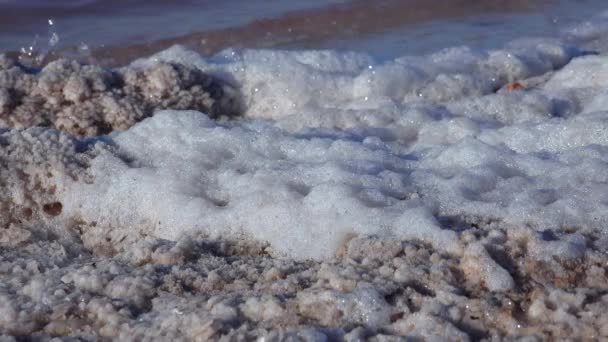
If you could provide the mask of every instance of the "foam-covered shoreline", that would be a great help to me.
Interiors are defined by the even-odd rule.
[[[602,20],[573,30],[569,44],[553,40],[524,39],[492,52],[453,47],[422,58],[406,57],[379,63],[368,55],[325,51],[228,50],[208,59],[179,46],[113,71],[58,60],[37,73],[4,58],[0,63],[0,123],[8,128],[0,133],[0,281],[0,332],[14,336],[137,339],[216,339],[223,338],[387,340],[400,338],[455,339],[543,339],[608,337],[606,326],[608,183],[604,170],[608,162],[607,108],[608,56],[577,49],[576,41],[601,47]]]

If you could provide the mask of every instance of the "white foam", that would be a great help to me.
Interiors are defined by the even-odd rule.
[[[101,225],[134,229],[163,238],[176,239],[185,232],[202,230],[216,236],[245,234],[271,243],[277,253],[300,257],[329,257],[352,234],[377,234],[389,236],[411,235],[446,248],[450,246],[449,237],[455,237],[453,232],[441,232],[433,217],[420,203],[407,179],[407,172],[412,162],[405,156],[393,153],[387,146],[371,145],[355,136],[332,136],[327,134],[295,136],[261,122],[232,126],[219,125],[200,113],[165,111],[116,136],[114,140],[130,163],[114,154],[106,153],[96,158],[91,165],[95,180],[93,184],[76,183],[62,200],[67,213]]]
[[[205,59],[180,47],[171,48],[145,60],[135,61],[134,66],[140,66],[160,61],[176,61],[194,65],[208,72],[214,73],[238,84],[248,106],[246,115],[250,117],[272,119],[281,121],[292,118],[287,128],[294,130],[309,127],[325,126],[343,128],[356,126],[379,110],[385,113],[396,106],[421,102],[437,103],[491,93],[499,86],[505,83],[541,74],[562,66],[580,52],[553,40],[522,39],[511,43],[505,49],[485,52],[474,51],[467,47],[449,48],[425,57],[402,57],[390,61],[380,62],[365,54],[330,51],[226,50],[209,59]],[[306,118],[320,111],[326,118],[313,120]]]
[[[381,63],[366,55],[331,51],[306,51],[228,50],[208,59],[178,47],[134,63],[135,67],[161,60],[189,63],[238,85],[248,107],[243,120],[225,125],[210,120],[203,113],[164,111],[111,138],[121,153],[104,152],[92,161],[93,184],[73,183],[62,195],[65,216],[78,216],[90,222],[168,239],[176,239],[185,233],[200,230],[215,236],[244,235],[269,242],[275,254],[303,258],[327,258],[354,234],[420,239],[440,249],[460,253],[457,234],[441,221],[448,216],[462,222],[500,222],[502,228],[517,225],[540,230],[565,228],[604,229],[608,221],[608,180],[604,171],[608,162],[608,139],[605,84],[608,57],[604,55],[574,58],[581,52],[557,41],[525,39],[511,43],[503,50],[477,52],[467,48],[451,48],[423,58],[405,57]],[[526,90],[494,93],[503,84],[541,75]],[[495,289],[509,289],[508,277],[488,275],[486,281]],[[563,70],[552,73],[574,59]]]

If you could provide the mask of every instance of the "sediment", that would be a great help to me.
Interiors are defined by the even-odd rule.
[[[148,68],[127,68],[111,70],[92,65],[82,65],[76,62],[62,59],[51,62],[40,70],[28,68],[5,56],[0,56],[0,127],[15,128],[24,128],[36,126],[51,127],[81,137],[90,137],[126,129],[161,109],[199,110],[214,118],[239,116],[243,110],[237,90],[225,82],[206,74],[195,68],[179,64],[165,63],[158,63]]]

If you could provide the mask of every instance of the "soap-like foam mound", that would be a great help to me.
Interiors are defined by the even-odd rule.
[[[386,126],[400,121],[402,105],[421,103],[443,103],[473,96],[479,96],[492,93],[506,83],[541,75],[565,65],[570,59],[581,54],[576,48],[551,40],[522,39],[511,43],[504,50],[476,51],[466,47],[450,48],[425,57],[402,57],[391,61],[379,62],[365,54],[324,51],[227,50],[209,59],[205,59],[180,47],[171,48],[145,60],[135,61],[135,66],[149,66],[159,61],[172,61],[196,66],[209,73],[232,80],[239,84],[247,107],[245,114],[250,117],[273,119],[282,127],[292,130],[299,130],[306,127],[330,127],[345,128],[374,125]]]
[[[310,52],[244,51],[238,58],[229,51],[208,61],[177,48],[153,58],[195,65],[219,77],[237,79],[249,105],[246,116],[252,118],[266,117],[274,120],[218,124],[199,113],[163,112],[110,139],[121,153],[107,153],[93,159],[90,170],[96,179],[90,184],[77,183],[62,194],[67,215],[112,232],[113,238],[130,241],[134,233],[172,239],[199,229],[215,237],[244,235],[270,243],[276,255],[315,259],[330,257],[354,234],[418,238],[442,250],[461,253],[454,230],[468,224],[483,225],[529,226],[535,229],[603,229],[608,220],[605,196],[608,184],[600,171],[607,160],[603,112],[585,113],[582,105],[604,84],[600,77],[591,83],[585,78],[560,82],[570,74],[607,64],[606,56],[580,57],[558,72],[552,72],[578,52],[550,41],[523,41],[511,44],[515,52],[498,51],[481,54],[455,49],[434,54],[410,83],[388,88],[369,86],[368,101],[357,102],[357,88],[349,87],[364,75],[371,81],[394,82],[404,75],[393,72],[377,72],[383,68],[405,68],[413,71],[421,62],[404,58],[378,66],[371,66],[367,56],[323,51]],[[504,82],[531,75],[524,91],[492,91]],[[433,90],[465,92],[456,96],[440,94],[419,97],[413,102],[406,96],[415,88],[417,93]],[[438,80],[448,78],[461,81],[436,87]],[[307,130],[289,125],[296,115]],[[307,115],[313,111],[326,113],[332,108],[333,117]],[[312,90],[328,92],[315,98]],[[137,67],[148,66],[148,61],[139,61]],[[347,103],[351,109],[338,108],[340,103]],[[256,95],[264,87],[266,95]],[[255,83],[258,91],[249,92]]]
[[[355,135],[329,131],[302,135],[292,135],[262,122],[237,125],[223,125],[215,123],[201,113],[164,111],[113,137],[112,142],[120,151],[120,155],[105,153],[92,160],[90,170],[95,180],[90,184],[75,182],[73,189],[68,187],[61,197],[67,216],[78,217],[88,223],[95,222],[97,227],[113,227],[126,236],[137,231],[167,239],[178,239],[184,232],[202,230],[216,237],[244,234],[259,240],[268,241],[278,254],[301,258],[330,258],[342,243],[355,234],[380,234],[390,236],[412,236],[446,248],[453,244],[455,233],[448,231],[442,232],[429,211],[420,205],[416,189],[409,184],[408,173],[413,161],[406,155],[396,154],[376,140]]]

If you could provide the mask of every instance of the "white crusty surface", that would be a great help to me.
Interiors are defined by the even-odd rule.
[[[194,68],[168,63],[158,63],[146,68],[128,68],[116,70],[106,70],[96,66],[80,64],[74,61],[62,60],[53,61],[39,71],[31,70],[0,54],[0,127],[23,128],[34,126],[43,126],[56,128],[80,136],[94,136],[108,133],[115,130],[125,130],[144,118],[151,116],[155,110],[166,108],[200,110],[214,117],[230,117],[239,115],[242,109],[237,91],[232,87]]]

